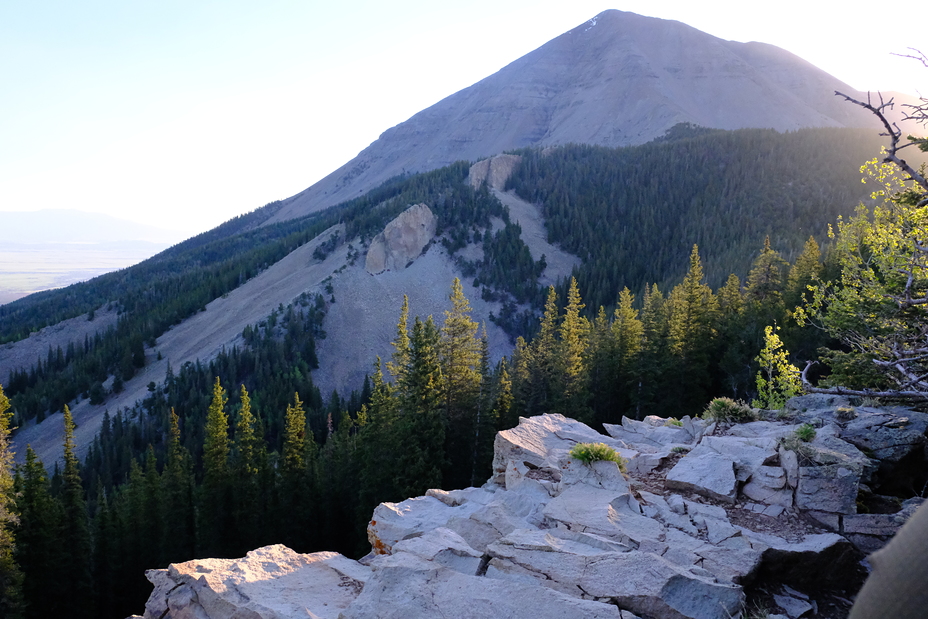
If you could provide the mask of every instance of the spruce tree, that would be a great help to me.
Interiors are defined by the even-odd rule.
[[[26,607],[26,618],[37,619],[66,615],[68,611],[67,601],[57,594],[67,573],[63,562],[65,551],[59,536],[63,517],[60,503],[52,498],[45,468],[30,445],[26,447],[25,463],[19,466],[15,480],[19,521],[16,531],[16,559],[23,572],[23,596]]]
[[[471,305],[465,296],[459,279],[454,277],[450,298],[453,309],[446,311],[439,346],[439,356],[442,374],[441,385],[445,419],[448,429],[446,433],[448,465],[445,476],[445,487],[462,487],[469,484],[474,466],[476,420],[481,378],[479,371],[480,357],[480,343],[476,336],[478,324],[470,318]]]
[[[203,479],[200,489],[200,506],[198,513],[197,539],[200,544],[199,553],[204,556],[213,556],[223,553],[223,541],[229,537],[231,516],[229,506],[229,486],[230,482],[229,467],[229,422],[225,407],[228,399],[217,375],[214,383],[212,400],[207,413],[204,430],[203,457]]]
[[[190,456],[186,448],[182,445],[179,418],[172,407],[170,414],[170,434],[165,466],[162,473],[162,483],[164,494],[163,512],[172,525],[163,529],[162,547],[166,563],[187,561],[195,557],[195,524],[192,467]]]
[[[266,445],[257,430],[258,422],[252,410],[250,397],[243,383],[240,392],[240,408],[235,426],[233,468],[236,481],[235,488],[235,508],[236,538],[240,547],[234,554],[241,554],[256,547],[261,536],[261,525],[265,502],[262,495],[262,477],[267,464]]]
[[[96,617],[93,584],[92,553],[92,544],[85,498],[80,473],[78,460],[75,452],[74,435],[75,425],[67,404],[64,408],[64,464],[62,478],[62,492],[61,499],[63,510],[63,517],[60,542],[62,546],[64,563],[67,567],[68,577],[60,585],[59,591],[62,599],[67,601],[71,616],[92,618]]]
[[[571,278],[564,315],[559,326],[559,340],[556,345],[553,403],[551,411],[589,423],[591,419],[591,410],[589,406],[588,340],[589,334],[589,323],[580,313],[585,306],[581,301],[578,285],[575,278]]]
[[[14,558],[15,542],[13,528],[17,522],[13,467],[13,452],[10,445],[11,421],[12,415],[9,401],[0,385],[0,617],[22,617],[22,574]]]

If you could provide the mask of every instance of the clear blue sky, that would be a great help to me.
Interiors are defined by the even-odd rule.
[[[928,43],[917,39],[922,29],[883,16],[878,9],[859,11],[846,2],[783,1],[770,3],[666,1],[605,3],[582,0],[473,0],[466,2],[344,0],[340,2],[269,0],[260,3],[239,1],[11,1],[0,4],[0,210],[81,209],[191,232],[203,231],[241,213],[301,191],[357,154],[387,129],[437,101],[473,83],[609,7],[680,21],[725,39],[771,43],[791,51],[859,89],[893,89],[928,95],[928,71],[911,61],[889,55]]]

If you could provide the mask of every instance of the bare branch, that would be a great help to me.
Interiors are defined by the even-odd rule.
[[[928,69],[928,55],[916,48],[908,47],[908,49],[914,52],[914,54],[908,54],[892,53],[890,54],[899,57],[908,58],[916,60],[920,62]]]
[[[924,190],[928,192],[928,180],[905,161],[898,156],[898,151],[905,146],[900,144],[902,133],[900,129],[886,118],[884,110],[893,108],[894,102],[891,97],[888,101],[884,101],[881,93],[877,93],[880,100],[879,105],[874,105],[870,98],[872,94],[868,93],[868,101],[865,103],[836,90],[834,95],[843,97],[847,101],[864,108],[875,114],[885,128],[886,132],[881,134],[890,138],[891,143],[883,160],[887,163],[894,163]]]

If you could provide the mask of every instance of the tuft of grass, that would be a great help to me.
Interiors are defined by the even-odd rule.
[[[796,429],[794,433],[796,437],[801,441],[808,443],[814,439],[816,435],[816,431],[815,427],[807,423],[803,424]]]
[[[778,443],[786,450],[794,451],[797,455],[800,465],[810,465],[814,463],[815,450],[812,446],[802,440],[794,433],[793,435],[782,437]]]
[[[858,416],[854,408],[842,406],[843,407],[838,407],[835,411],[835,416],[838,420],[843,421],[850,421]]]
[[[671,449],[671,453],[689,453],[690,449],[689,447],[681,446],[676,446]]]
[[[703,419],[724,422],[744,423],[757,420],[758,416],[753,409],[743,402],[734,400],[726,397],[720,397],[712,400],[702,414]]]
[[[612,461],[617,463],[623,474],[626,470],[625,466],[626,462],[614,449],[603,443],[578,443],[569,451],[569,456],[588,465],[595,461]]]
[[[683,426],[683,422],[674,417],[669,417],[664,422],[664,426],[672,426],[681,427]]]

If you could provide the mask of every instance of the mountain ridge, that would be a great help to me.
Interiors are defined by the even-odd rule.
[[[768,44],[725,41],[679,22],[609,10],[552,40],[469,87],[455,93],[386,131],[359,155],[307,189],[286,200],[269,222],[282,221],[310,213],[356,196],[394,176],[435,169],[462,159],[472,161],[522,147],[577,143],[617,146],[639,144],[652,140],[680,121],[723,129],[753,127],[786,130],[817,126],[875,127],[869,114],[834,97],[835,89],[861,96],[855,89],[787,51]]]

